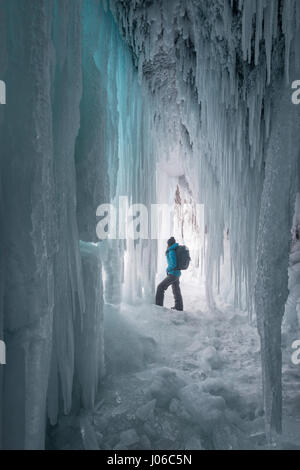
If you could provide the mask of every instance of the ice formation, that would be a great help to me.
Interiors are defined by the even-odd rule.
[[[281,377],[281,323],[286,308],[286,323],[299,326],[299,299],[296,240],[288,266],[296,194],[299,190],[300,107],[292,103],[291,83],[300,78],[300,2],[296,0],[154,0],[150,1],[92,0],[4,0],[0,3],[1,77],[6,83],[6,105],[0,107],[1,178],[0,185],[1,248],[0,253],[0,333],[7,345],[7,367],[0,370],[0,441],[3,448],[44,448],[47,423],[55,424],[59,416],[94,406],[99,383],[105,372],[105,353],[113,368],[109,339],[105,344],[105,310],[112,313],[107,328],[111,330],[122,300],[131,305],[152,300],[156,275],[164,269],[157,256],[166,242],[117,240],[99,242],[96,235],[96,208],[103,203],[116,203],[125,194],[131,203],[175,205],[174,228],[179,237],[183,222],[193,235],[194,276],[205,275],[207,302],[212,311],[216,311],[216,296],[226,288],[234,306],[248,310],[250,321],[256,316],[260,335],[266,431],[281,431],[282,394]],[[208,392],[187,384],[180,393],[181,400],[193,415],[197,402],[199,408]],[[205,205],[205,237],[201,245],[197,233],[201,228],[193,210],[183,215],[181,201]],[[211,399],[212,417],[223,411],[223,399]],[[214,350],[208,349],[206,360],[214,361]],[[123,434],[123,441],[135,439],[134,433]],[[82,418],[82,427],[89,430],[89,424]],[[190,445],[200,446],[194,439]]]

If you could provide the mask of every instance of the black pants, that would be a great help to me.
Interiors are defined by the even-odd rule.
[[[170,285],[172,285],[172,287],[175,303],[175,309],[181,311],[183,310],[183,302],[180,287],[179,277],[175,276],[169,274],[162,282],[158,285],[156,295],[156,305],[161,306],[163,306],[164,300],[164,294]]]

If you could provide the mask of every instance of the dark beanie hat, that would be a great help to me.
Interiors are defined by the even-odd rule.
[[[174,243],[175,245],[176,241],[174,237],[172,237],[168,240],[167,245],[168,243],[168,247],[171,247]]]

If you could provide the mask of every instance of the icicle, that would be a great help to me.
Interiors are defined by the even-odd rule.
[[[232,5],[230,8],[229,1],[230,0],[224,0],[224,26],[226,34],[226,37],[229,38],[229,42],[230,40],[231,33],[232,19]]]
[[[260,46],[260,42],[262,38],[263,13],[263,12],[265,5],[265,0],[256,0],[256,20],[255,41],[255,65],[258,65],[259,61]]]
[[[277,6],[276,2],[267,2],[267,8],[265,13],[264,30],[264,34],[266,54],[267,64],[267,83],[269,86],[271,79],[271,69],[272,47],[273,32],[274,16],[275,12]]]
[[[256,11],[256,2],[253,0],[244,0],[243,8],[242,31],[242,41],[243,57],[246,62],[247,59],[250,64],[251,62],[252,54],[251,41],[252,37],[253,29],[252,25],[253,17]]]
[[[289,84],[290,70],[290,61],[291,43],[294,35],[295,7],[295,0],[285,0],[283,5],[282,20],[282,24],[283,32],[285,36],[285,71],[286,83]]]

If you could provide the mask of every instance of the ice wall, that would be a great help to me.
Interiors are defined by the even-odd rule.
[[[107,73],[107,67],[97,67],[95,58],[101,34],[102,46],[99,53],[103,54],[103,60],[108,60],[108,50],[111,39],[109,31],[104,31],[105,24],[100,27],[101,19],[101,5],[99,1],[86,1],[82,13],[82,23],[83,27],[82,38],[82,57],[83,91],[80,107],[81,116],[79,133],[76,143],[76,151],[75,155],[76,163],[77,189],[77,210],[80,240],[97,242],[96,229],[96,210],[99,204],[109,202],[110,191],[109,164],[117,173],[118,167],[117,145],[118,139],[118,130],[115,118],[117,114],[117,102],[110,103],[110,97],[113,101],[116,91],[112,82],[110,87],[106,87],[109,77],[100,75]],[[113,183],[116,176],[112,176],[111,188],[113,192]]]
[[[1,249],[1,335],[7,344],[7,365],[1,369],[1,446],[6,449],[37,449],[44,448],[47,410],[51,423],[55,422],[59,413],[70,412],[75,385],[79,404],[92,407],[103,365],[103,341],[99,332],[102,323],[101,262],[95,252],[93,264],[89,250],[80,251],[76,209],[75,143],[80,124],[79,106],[82,93],[81,43],[81,3],[67,0],[30,2],[18,0],[0,2],[1,34],[4,51],[1,55],[1,69],[7,85],[7,105],[1,108]],[[85,380],[88,368],[82,366],[87,362],[97,373],[91,372],[90,381]],[[92,326],[94,334],[89,335],[89,348],[84,344]],[[90,286],[95,284],[99,287],[90,292]]]
[[[153,121],[154,109],[148,89],[142,89],[139,83],[138,72],[134,66],[132,56],[127,45],[123,42],[118,29],[110,12],[105,13],[102,8],[98,22],[99,34],[97,45],[93,58],[99,79],[101,98],[101,104],[97,112],[101,117],[101,146],[97,145],[96,162],[90,162],[96,170],[103,173],[103,165],[98,160],[98,155],[106,155],[109,187],[106,197],[94,197],[94,204],[110,202],[114,205],[118,215],[117,240],[105,241],[106,254],[103,260],[107,283],[107,302],[119,303],[121,298],[121,283],[123,283],[123,294],[128,302],[133,302],[140,298],[150,298],[152,302],[156,264],[156,243],[147,239],[135,240],[125,239],[123,218],[119,219],[120,212],[119,207],[120,197],[127,196],[128,205],[139,203],[149,207],[156,201],[155,178],[156,152]],[[93,188],[85,178],[86,187]],[[98,185],[102,183],[98,175]],[[94,234],[96,222],[92,229]],[[86,200],[82,206],[86,207]],[[91,173],[91,167],[87,170]]]
[[[48,395],[48,411],[51,422],[55,422],[59,411],[59,400],[64,412],[69,412],[72,404],[72,392],[74,372],[75,340],[75,331],[74,322],[77,315],[81,316],[85,310],[85,304],[76,213],[76,186],[74,156],[75,142],[80,122],[79,106],[82,92],[81,65],[81,45],[80,2],[76,2],[73,7],[68,1],[61,2],[57,1],[53,3],[54,14],[52,26],[52,36],[55,59],[52,75],[53,168],[54,172],[55,196],[54,202],[56,222],[55,230],[56,242],[54,257],[54,305],[53,328],[53,343],[49,384],[51,391]]]
[[[285,304],[288,297],[288,267],[291,236],[291,228],[293,219],[297,186],[297,166],[299,162],[300,137],[299,133],[300,109],[290,103],[290,90],[283,85],[275,103],[270,136],[266,153],[265,179],[261,202],[257,250],[257,280],[255,290],[256,310],[261,343],[262,367],[267,431],[275,430],[281,433],[281,414],[282,402],[281,379],[281,323],[285,308]]]
[[[32,2],[14,1],[1,1],[1,31],[5,52],[1,54],[1,69],[7,84],[7,105],[1,108],[1,199],[2,203],[1,238],[2,277],[1,322],[7,349],[7,365],[2,372],[1,392],[2,423],[2,444],[4,448],[39,448],[43,446],[45,432],[46,396],[50,361],[54,298],[53,258],[55,247],[54,224],[53,145],[51,94],[51,69],[53,62],[53,52],[50,38],[52,15],[47,1]]]
[[[148,139],[152,132],[150,104],[138,81],[138,73],[132,62],[132,55],[122,39],[110,12],[104,12],[102,2],[97,0],[43,0],[39,1],[1,0],[0,5],[1,41],[1,78],[7,82],[7,105],[0,108],[1,181],[1,211],[0,332],[7,345],[7,366],[0,371],[0,446],[7,449],[38,449],[44,447],[46,423],[55,424],[62,414],[75,413],[82,407],[89,409],[93,407],[100,380],[105,372],[103,322],[104,300],[114,304],[120,304],[125,268],[129,274],[124,289],[129,301],[148,296],[153,290],[157,246],[146,240],[128,245],[125,240],[96,243],[96,207],[104,202],[118,204],[119,195],[126,195],[130,204],[134,202],[150,203],[155,200],[155,179],[154,150]],[[102,272],[106,281],[103,287]]]

